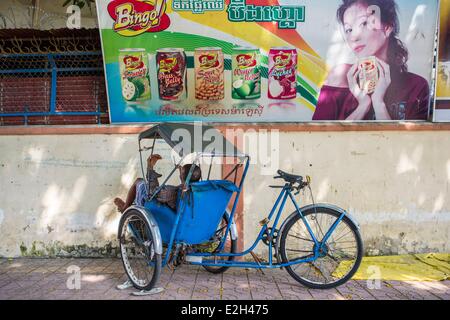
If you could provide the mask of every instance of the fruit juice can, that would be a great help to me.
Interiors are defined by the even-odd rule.
[[[187,78],[186,55],[183,49],[175,48],[164,48],[156,50],[156,57],[157,73],[159,96],[160,100],[175,101],[180,101],[187,98]]]
[[[195,91],[196,100],[220,100],[224,99],[224,56],[221,48],[211,47],[204,47],[202,48],[197,48],[194,53]]]
[[[376,57],[372,56],[360,60],[358,66],[360,72],[358,77],[359,79],[359,86],[366,94],[370,94],[374,92],[378,82],[379,78],[378,69],[376,63]]]
[[[233,49],[232,60],[232,98],[240,100],[259,99],[261,96],[261,76],[260,53],[259,49],[254,47],[238,47]]]
[[[276,99],[287,100],[296,98],[297,94],[297,81],[296,76],[298,60],[298,56],[296,48],[286,47],[275,47],[270,49],[269,54],[268,97],[271,99]]]
[[[141,104],[151,99],[150,81],[148,63],[148,56],[145,49],[137,48],[119,49],[119,67],[121,84],[122,96],[127,104]]]

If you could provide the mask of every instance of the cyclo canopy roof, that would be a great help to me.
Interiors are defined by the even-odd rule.
[[[164,123],[155,126],[139,134],[139,141],[146,139],[162,139],[182,158],[192,154],[197,154],[209,156],[236,157],[239,158],[244,158],[248,156],[241,152],[216,129],[214,127],[197,123],[190,124],[186,123]]]

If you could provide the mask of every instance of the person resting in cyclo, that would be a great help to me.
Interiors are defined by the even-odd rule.
[[[125,202],[120,198],[115,198],[114,203],[117,207],[118,211],[122,213],[134,203],[135,204],[141,206],[145,205],[145,200],[148,198],[147,187],[145,180],[141,178],[137,178],[129,190]],[[176,206],[178,191],[183,188],[192,164],[187,164],[179,168],[181,184],[177,186],[173,186],[167,185],[162,188],[155,198],[157,201],[168,206],[172,209],[176,211]],[[147,160],[147,171],[148,191],[150,196],[159,188],[159,184],[158,180],[162,175],[158,173],[153,169],[158,160],[163,158],[158,154],[150,156]],[[201,178],[201,170],[196,164],[190,178],[190,182],[198,182]]]

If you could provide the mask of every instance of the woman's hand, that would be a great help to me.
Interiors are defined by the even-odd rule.
[[[358,105],[356,109],[346,120],[362,120],[370,109],[371,104],[371,100],[370,96],[359,87],[358,83],[358,79],[360,71],[358,68],[358,64],[354,64],[351,68],[347,74],[347,78],[349,89],[352,94],[356,99],[358,101]]]
[[[384,100],[387,90],[391,84],[390,67],[387,63],[377,58],[376,57],[376,62],[379,73],[379,79],[374,91],[371,97],[372,103],[375,112],[376,120],[392,120],[387,110]]]
[[[389,87],[391,83],[390,68],[388,64],[381,60],[377,58],[376,57],[376,61],[377,67],[379,71],[379,79],[374,91],[372,95],[372,102],[375,103],[379,103],[384,102],[384,98]]]

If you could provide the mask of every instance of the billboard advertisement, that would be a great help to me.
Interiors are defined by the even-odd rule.
[[[430,104],[430,87],[438,12],[438,0],[191,0],[97,0],[97,8],[105,67],[111,123],[128,123],[194,121],[223,122],[299,122],[322,121],[383,121],[428,120]]]
[[[439,43],[436,89],[436,99],[434,117],[434,121],[439,122],[450,122],[450,0],[441,0],[440,5],[440,18]]]

